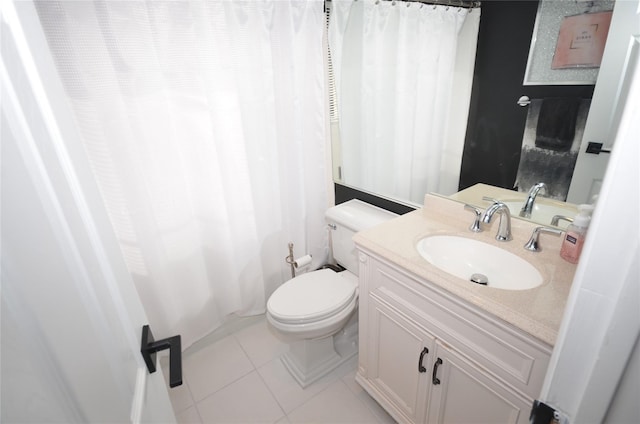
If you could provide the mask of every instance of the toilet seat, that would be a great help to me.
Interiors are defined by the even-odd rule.
[[[344,308],[351,308],[357,295],[357,283],[353,279],[344,277],[329,269],[323,269],[298,276],[286,282],[271,295],[267,304],[267,310],[273,319],[284,324],[306,324],[322,320],[340,313]]]

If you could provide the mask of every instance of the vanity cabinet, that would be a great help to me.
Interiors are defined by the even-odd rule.
[[[529,411],[533,401],[506,387],[499,381],[457,352],[438,341],[437,349],[434,353],[435,360],[432,381],[427,422],[434,423],[472,423],[476,422],[491,423],[529,423]]]
[[[533,399],[539,395],[551,352],[550,346],[497,319],[490,314],[457,298],[441,288],[414,276],[401,268],[360,248],[359,256],[360,294],[359,319],[359,365],[356,380],[399,422],[422,423],[470,423],[475,422],[498,423],[527,423]]]
[[[422,422],[425,415],[430,381],[427,377],[435,351],[435,337],[402,313],[372,295],[369,299],[368,339],[364,341],[368,355],[366,380],[410,422]]]

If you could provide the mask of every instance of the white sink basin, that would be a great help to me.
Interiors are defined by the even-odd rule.
[[[566,216],[572,219],[577,213],[577,209],[569,207],[535,201],[530,219],[543,225],[550,225],[554,216],[559,215]],[[518,200],[502,200],[507,206],[514,217],[518,217],[524,203],[524,201]],[[557,226],[564,229],[569,225],[569,222],[565,220],[560,220]]]
[[[480,274],[488,280],[487,287],[511,290],[524,290],[533,288],[542,284],[544,278],[535,267],[525,260],[516,255],[487,243],[464,237],[445,235],[438,235],[424,238],[419,241],[416,247],[420,255],[429,262],[440,269],[457,277],[471,282],[472,275],[477,275],[473,278],[477,280]]]

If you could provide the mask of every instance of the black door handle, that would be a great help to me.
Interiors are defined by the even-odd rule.
[[[611,153],[610,149],[602,149],[603,143],[591,142],[589,142],[587,146],[586,153],[596,154],[597,155],[601,153]]]
[[[443,362],[441,358],[437,358],[437,359],[434,365],[432,376],[432,381],[433,385],[439,385],[441,382],[439,378],[437,378],[437,372],[438,368]]]
[[[169,368],[170,374],[170,387],[176,387],[182,384],[181,338],[179,335],[164,339],[155,341],[149,325],[144,325],[142,329],[141,352],[150,373],[156,372],[156,352],[167,349],[170,349],[170,364]]]
[[[423,365],[423,360],[425,355],[428,354],[429,351],[427,347],[424,347],[420,355],[419,360],[418,367],[419,373],[423,373],[427,371],[425,367]]]

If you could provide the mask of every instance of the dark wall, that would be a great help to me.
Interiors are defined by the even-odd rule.
[[[463,154],[459,188],[463,189],[480,182],[505,188],[512,188],[515,182],[520,156],[524,129],[528,108],[516,104],[520,96],[526,95],[533,99],[552,97],[569,97],[592,98],[594,86],[522,86],[539,1],[518,0],[514,1],[492,0],[482,0],[482,6],[469,118]],[[341,203],[352,198],[357,198],[395,212],[410,208],[337,184],[335,184],[336,202]]]
[[[352,199],[357,199],[379,207],[395,213],[401,215],[414,210],[414,208],[404,205],[364,192],[339,184],[334,184],[335,190],[335,203],[340,204]]]
[[[538,4],[538,1],[507,1],[483,0],[482,7],[470,110],[463,156],[459,188],[463,189],[480,182],[505,188],[512,188],[515,181],[519,162],[524,129],[528,108],[517,105],[518,98],[525,94],[532,99],[551,97],[569,97],[592,98],[594,86],[523,86],[523,82]]]

